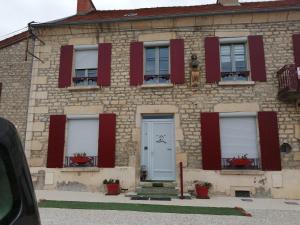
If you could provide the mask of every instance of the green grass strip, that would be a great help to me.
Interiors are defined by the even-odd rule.
[[[187,206],[165,205],[138,204],[128,203],[112,203],[90,202],[85,202],[63,201],[56,201],[44,200],[39,203],[39,207],[44,208],[55,208],[78,209],[103,210],[133,211],[143,212],[162,213],[166,213],[189,214],[196,214],[219,215],[223,215],[242,216],[242,213],[238,210],[234,208],[212,207],[203,207]]]

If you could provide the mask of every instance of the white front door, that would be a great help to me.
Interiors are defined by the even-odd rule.
[[[175,163],[174,130],[174,126],[173,119],[143,119],[142,128],[142,156],[141,163],[146,167],[148,175],[146,180],[164,180],[168,181],[175,180]]]

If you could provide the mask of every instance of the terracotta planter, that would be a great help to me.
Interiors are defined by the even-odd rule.
[[[116,195],[120,194],[120,184],[112,183],[114,184],[106,184],[107,191],[106,195]]]
[[[252,163],[252,161],[248,159],[243,159],[239,158],[237,159],[231,159],[229,162],[231,166],[240,167],[247,167],[251,165]]]
[[[75,157],[71,157],[72,164],[73,163],[77,163],[75,164],[83,165],[91,161],[91,158],[86,156],[73,156]]]
[[[207,199],[209,198],[208,194],[209,188],[205,186],[197,185],[195,185],[195,187],[196,197],[202,199]]]

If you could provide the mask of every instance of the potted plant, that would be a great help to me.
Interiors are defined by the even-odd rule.
[[[71,157],[71,159],[72,163],[80,165],[83,165],[89,163],[92,159],[92,158],[87,156],[85,152],[81,153],[74,153],[73,157]]]
[[[238,158],[233,157],[233,158],[228,160],[228,163],[231,165],[229,166],[236,167],[247,167],[251,166],[253,161],[252,160],[247,158],[247,154],[243,155],[242,157],[238,156]]]
[[[195,193],[197,198],[202,199],[209,199],[208,193],[210,188],[212,187],[212,184],[208,182],[200,181],[196,181],[194,182],[195,184]]]
[[[107,191],[106,195],[116,195],[120,194],[120,183],[118,179],[108,179],[110,180],[105,179],[103,182],[104,185],[106,185],[106,189]]]

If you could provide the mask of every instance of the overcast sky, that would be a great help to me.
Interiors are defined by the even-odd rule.
[[[0,40],[16,34],[15,30],[19,32],[31,21],[40,22],[44,22],[69,16],[76,13],[76,8],[77,0],[7,0],[0,0],[1,5],[0,24]],[[98,10],[113,9],[124,9],[148,7],[156,7],[180,5],[188,5],[211,4],[215,3],[218,0],[92,0]],[[251,1],[266,1],[264,0],[242,0],[242,2]]]

